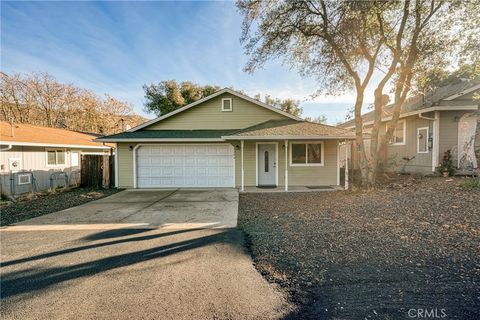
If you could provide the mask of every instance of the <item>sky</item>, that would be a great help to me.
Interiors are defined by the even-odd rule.
[[[268,62],[262,69],[250,75],[242,70],[248,59],[240,42],[242,18],[233,2],[106,2],[11,2],[1,1],[1,70],[8,74],[38,72],[48,72],[60,81],[91,90],[100,95],[107,93],[134,106],[136,112],[148,118],[155,117],[143,111],[144,98],[143,85],[171,79],[236,88],[252,96],[258,93],[284,99],[291,98],[300,100],[304,117],[327,116],[328,123],[335,124],[344,120],[348,108],[353,105],[354,97],[352,93],[335,96],[325,96],[311,97],[318,87],[315,79],[301,77],[296,70],[292,70],[280,60]]]

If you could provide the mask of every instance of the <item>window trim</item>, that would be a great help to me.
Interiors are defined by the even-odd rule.
[[[398,124],[402,122],[403,122],[403,142],[397,143],[399,142],[391,143],[392,146],[397,146],[406,145],[406,121],[405,119],[401,119],[396,123]],[[396,127],[395,127],[392,138],[392,140],[396,138]]]
[[[427,154],[430,152],[429,147],[429,140],[428,142],[429,136],[429,127],[420,127],[418,128],[417,129],[417,153],[422,154]],[[426,130],[426,151],[420,151],[419,137],[420,131],[421,130]]]
[[[18,185],[24,185],[31,184],[32,175],[29,173],[18,173],[17,176],[18,181],[17,182]],[[25,176],[28,177],[28,182],[20,182],[20,178]]]
[[[67,165],[67,149],[61,148],[45,148],[46,164],[47,167],[66,167]],[[63,151],[65,155],[64,162],[63,164],[58,164],[57,161],[57,152],[60,152],[58,151]],[[55,164],[49,164],[48,161],[48,152],[55,151]]]
[[[232,98],[222,98],[221,109],[222,112],[232,112],[233,110],[233,103]],[[230,101],[230,109],[225,109],[225,106],[224,101],[228,101],[226,100]]]
[[[324,141],[293,141],[295,142],[290,142],[289,151],[289,166],[292,167],[309,167],[324,166],[325,163],[324,158],[325,153],[324,150]],[[308,144],[320,144],[321,148],[321,162],[319,163],[308,163]],[[292,160],[293,160],[292,153],[293,147],[291,147],[295,144],[305,144],[305,153],[306,151],[305,159],[306,163],[293,163]]]

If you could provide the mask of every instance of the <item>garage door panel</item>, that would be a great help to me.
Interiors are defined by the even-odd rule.
[[[136,151],[137,179],[137,187],[143,188],[148,187],[152,188],[159,187],[233,187],[234,183],[234,151],[232,146],[228,144],[180,145],[169,145],[140,146]]]

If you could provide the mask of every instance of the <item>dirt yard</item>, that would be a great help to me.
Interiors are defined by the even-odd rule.
[[[480,189],[466,190],[459,186],[464,180],[457,178],[451,181],[441,178],[410,179],[401,183],[394,183],[373,191],[298,193],[242,194],[240,198],[239,225],[248,236],[251,250],[257,269],[270,280],[278,283],[287,290],[298,307],[297,311],[289,315],[288,319],[407,319],[427,315],[450,319],[477,319],[480,312]]]
[[[91,190],[93,189],[76,188],[68,191],[40,194],[23,198],[15,202],[3,202],[0,208],[1,214],[0,225],[6,225],[21,221],[42,215],[62,210],[111,195],[122,190],[114,189]]]

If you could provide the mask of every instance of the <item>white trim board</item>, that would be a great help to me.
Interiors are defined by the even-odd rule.
[[[222,139],[227,140],[339,140],[337,139],[344,140],[353,140],[356,138],[353,136],[349,137],[339,136],[222,136]]]
[[[269,105],[240,93],[228,88],[225,88],[219,91],[185,106],[169,113],[159,117],[146,122],[126,131],[129,132],[134,132],[153,124],[170,117],[174,115],[189,109],[195,106],[218,96],[225,93],[228,93],[253,103],[257,105],[278,113],[295,120],[301,120],[301,119],[288,113]]]

